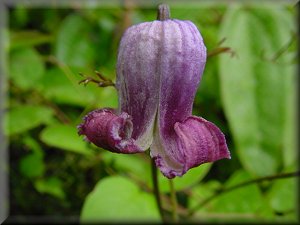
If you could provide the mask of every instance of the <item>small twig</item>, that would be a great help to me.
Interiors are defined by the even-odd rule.
[[[99,87],[103,87],[114,86],[115,88],[115,83],[111,80],[107,78],[104,77],[100,72],[96,71],[95,70],[95,74],[99,77],[99,80],[89,76],[86,77],[84,74],[80,73],[78,74],[81,76],[85,78],[85,79],[82,80],[78,82],[79,84],[83,83],[85,86],[89,83],[91,82],[96,83]]]
[[[227,188],[221,189],[220,189],[213,195],[205,199],[197,205],[190,210],[189,211],[187,215],[189,217],[193,215],[197,210],[205,205],[209,202],[214,199],[220,195],[234,190],[251,184],[258,183],[264,181],[270,181],[276,179],[280,179],[293,177],[298,176],[300,175],[300,171],[296,171],[296,172],[287,173],[279,174],[263,177],[258,178],[243,182],[240,183]]]
[[[235,56],[236,53],[235,52],[230,49],[232,48],[226,47],[219,47],[217,48],[216,48],[212,50],[207,53],[207,57],[211,57],[219,54],[227,52],[228,53],[230,53],[231,57]]]
[[[283,47],[279,49],[277,53],[271,58],[271,61],[276,62],[289,48],[296,40],[296,34],[294,33],[292,33],[292,36],[288,43],[286,43]]]
[[[57,105],[41,96],[43,101],[46,103],[44,104],[46,104],[53,109],[57,117],[62,123],[66,124],[70,124],[71,122],[71,121],[68,117],[58,106],[59,105]]]
[[[157,205],[160,215],[161,218],[164,223],[166,222],[162,207],[161,199],[160,194],[158,182],[158,178],[156,165],[154,159],[151,160],[151,164],[152,180],[154,193]]]
[[[296,39],[296,34],[294,33],[292,33],[292,36],[290,40],[279,49],[278,49],[276,53],[273,54],[273,56],[266,56],[266,52],[265,49],[262,49],[260,53],[260,57],[262,60],[278,64],[279,65],[290,65],[291,62],[279,62],[279,58],[283,56],[282,55],[288,51],[291,46],[292,46]]]
[[[224,38],[223,38],[217,43],[217,47],[207,53],[207,57],[210,57],[215,56],[222,53],[230,53],[231,57],[235,56],[237,54],[229,47],[221,47],[221,46],[226,40],[225,36]]]
[[[173,223],[177,223],[178,222],[177,205],[177,201],[176,192],[174,186],[173,180],[171,179],[169,180],[170,190],[171,199],[172,209],[172,217]]]

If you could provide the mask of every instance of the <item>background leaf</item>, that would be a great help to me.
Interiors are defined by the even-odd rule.
[[[66,125],[54,124],[50,126],[49,126],[42,131],[40,139],[47,144],[47,145],[59,148],[63,150],[65,150],[86,155],[91,155],[92,151],[87,147],[88,143],[83,141],[79,136],[77,133],[77,130],[75,126]]]
[[[200,182],[208,172],[212,164],[211,163],[207,163],[199,166],[188,171],[185,175],[181,177],[177,177],[173,179],[174,185],[174,187],[176,191],[180,191],[188,188]],[[161,172],[159,172],[159,180],[160,190],[163,192],[170,192],[170,187],[168,179],[161,174]]]
[[[31,153],[25,157],[24,156],[20,162],[20,169],[23,175],[24,175],[30,178],[39,177],[43,175],[45,170],[45,166],[43,160],[43,159],[40,155],[33,153]]]
[[[5,123],[5,133],[9,135],[11,135],[27,131],[28,130],[43,124],[50,122],[52,119],[53,113],[52,109],[49,108],[44,106],[36,105],[22,105],[11,108],[8,114],[6,114]]]
[[[261,176],[276,173],[282,164],[282,159],[284,139],[285,116],[287,112],[286,103],[286,96],[293,91],[293,85],[291,77],[293,77],[293,65],[287,62],[284,64],[272,60],[272,57],[286,44],[292,30],[289,23],[292,22],[291,18],[288,12],[283,9],[275,7],[248,10],[240,7],[232,7],[226,14],[221,29],[220,37],[225,37],[227,46],[228,44],[236,54],[235,58],[225,54],[220,57],[220,73],[222,98],[226,115],[229,121],[233,136],[236,143],[239,157],[243,165],[249,172]]]
[[[26,47],[27,48],[22,48],[12,51],[10,57],[10,65],[9,63],[10,68],[10,72],[9,74],[14,83],[19,87],[25,90],[36,87],[37,83],[43,75],[43,74],[45,70],[44,64],[41,58],[41,57],[36,50],[32,48]]]
[[[50,177],[46,179],[40,179],[36,180],[34,184],[36,189],[41,193],[46,193],[61,199],[63,199],[65,198],[65,194],[62,185],[63,184],[61,180],[56,177]]]
[[[87,196],[81,214],[81,222],[97,222],[101,221],[103,222],[107,221],[122,222],[132,222],[136,221],[150,222],[159,221],[159,214],[155,202],[154,196],[148,193],[143,192],[135,184],[123,177],[114,176],[114,177],[105,178],[99,181],[92,192]]]
[[[295,208],[296,210],[297,200],[296,194],[297,192],[297,181],[293,179],[284,179],[282,180],[278,180],[274,182],[268,196],[269,198],[269,202],[273,210],[277,213],[289,213],[294,212]]]
[[[199,216],[199,218],[204,217],[208,220],[212,222],[216,222],[233,221],[234,216],[241,222],[248,222],[257,220],[260,217],[256,214],[261,209],[264,202],[261,193],[257,184],[251,184],[216,196],[216,197],[197,211],[195,217]],[[207,198],[216,193],[221,186],[219,182],[215,181],[210,181],[210,182],[196,186],[192,190],[193,195],[191,199],[190,205],[191,209]],[[227,182],[225,183],[224,188],[228,188],[245,181],[251,180],[251,176],[244,171],[240,170],[233,174]],[[220,217],[216,216],[209,217],[210,214],[214,215],[215,214],[220,215]]]
[[[68,74],[60,68],[54,68],[47,70],[42,78],[39,84],[39,89],[44,96],[48,99],[59,104],[63,104],[79,106],[85,106],[90,104],[96,107],[117,107],[117,97],[116,90],[112,87],[101,89],[96,85],[90,84],[89,86],[79,85],[78,82],[84,78],[72,73]]]
[[[91,28],[90,24],[78,15],[74,14],[67,17],[62,23],[59,29],[57,36],[55,48],[55,56],[62,62],[67,65],[78,69],[87,68],[91,67],[92,63],[94,62],[95,56],[94,47],[91,41]]]

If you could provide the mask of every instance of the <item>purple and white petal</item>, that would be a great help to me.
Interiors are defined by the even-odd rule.
[[[191,115],[193,102],[206,62],[206,49],[201,36],[198,30],[193,23],[188,21],[168,20],[163,22],[163,29],[161,55],[160,61],[161,65],[160,76],[159,102],[157,120],[157,128],[153,145],[151,147],[151,155],[157,162],[157,164],[162,164],[169,165],[169,170],[160,166],[164,174],[170,173],[167,177],[172,177],[172,168],[176,171],[183,171],[186,159],[184,152],[178,150],[177,136],[174,129],[175,123],[183,121]],[[173,172],[175,176],[179,172]]]
[[[139,146],[145,150],[149,148],[152,142],[153,136],[153,130],[155,118],[157,113],[160,76],[160,50],[162,45],[161,41],[162,23],[158,21],[147,22],[129,27],[123,36],[119,47],[117,69],[117,80],[116,85],[119,96],[119,112],[126,112],[132,116],[133,130],[132,137],[135,138]]]

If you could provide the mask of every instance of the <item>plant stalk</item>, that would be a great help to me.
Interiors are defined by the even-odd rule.
[[[170,190],[171,199],[172,209],[172,222],[177,223],[178,221],[177,204],[176,192],[174,186],[173,179],[171,179],[169,180]]]
[[[153,189],[157,205],[159,212],[161,218],[164,223],[166,222],[162,206],[160,194],[158,182],[158,177],[156,165],[154,159],[151,159],[151,167],[152,177]]]

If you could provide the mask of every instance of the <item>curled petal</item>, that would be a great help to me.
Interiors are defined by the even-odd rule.
[[[182,176],[189,169],[200,165],[204,163],[211,162],[225,158],[230,158],[230,153],[227,147],[224,134],[219,129],[219,128],[212,123],[200,117],[191,116],[181,123],[177,122],[174,126],[174,133],[170,139],[163,142],[166,144],[157,150],[158,155],[154,156],[157,165],[166,177],[171,178],[175,176]],[[172,149],[172,151],[167,151],[163,149]]]
[[[204,163],[216,161],[221,159],[226,158],[230,159],[230,153],[227,147],[225,137],[218,127],[212,123],[200,117],[190,116],[182,123],[176,123],[174,127],[175,131],[179,138],[179,147],[182,148],[181,151],[185,152],[185,164],[184,171],[197,166]]]
[[[136,145],[135,140],[131,138],[133,128],[131,118],[127,113],[123,112],[119,115],[115,114],[112,109],[99,109],[89,113],[84,119],[84,122],[78,126],[78,133],[81,135],[85,135],[87,141],[91,142],[97,146],[118,153],[133,153],[142,152],[142,150]]]

